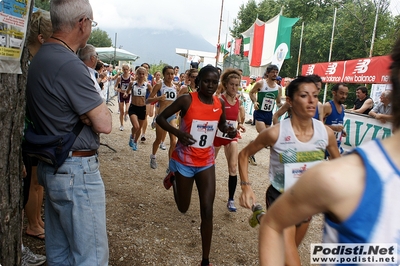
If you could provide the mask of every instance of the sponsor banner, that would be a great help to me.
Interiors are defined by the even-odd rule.
[[[383,139],[392,136],[392,123],[388,122],[382,123],[378,120],[367,115],[350,113],[346,111],[344,119],[344,129],[347,133],[346,137],[342,137],[342,142],[341,146],[343,150],[347,152],[364,143],[370,140],[378,138],[379,139]],[[254,110],[253,104],[249,97],[248,93],[242,93],[246,100],[244,103],[246,112],[246,114],[252,115]],[[286,114],[279,118],[280,120],[284,119],[287,115]],[[276,106],[275,108],[273,112],[276,112]]]
[[[392,61],[390,56],[379,56],[375,57],[341,61],[310,64],[306,64],[302,66],[302,75],[309,75],[314,74],[319,75],[324,83],[336,83],[341,82],[350,83],[371,84],[375,83],[384,84],[390,83],[390,70],[389,68]]]
[[[366,115],[350,113],[346,112],[344,119],[344,129],[346,132],[346,137],[342,137],[342,142],[341,146],[345,151],[349,151],[354,148],[370,140],[378,138],[379,139],[383,139],[391,136],[392,132],[392,123],[388,122],[386,123],[382,123],[378,120],[374,118],[370,117]]]
[[[397,265],[398,260],[397,247],[397,243],[372,243],[374,244],[366,243],[338,243],[334,244],[311,244],[310,255],[310,264],[313,265],[317,264],[330,265],[351,264],[364,265]]]

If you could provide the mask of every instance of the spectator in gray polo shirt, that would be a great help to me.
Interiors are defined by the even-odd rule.
[[[388,121],[392,121],[392,107],[391,103],[392,93],[390,90],[383,91],[380,97],[380,102],[369,112],[369,116],[373,117],[379,120],[383,123],[384,123]]]

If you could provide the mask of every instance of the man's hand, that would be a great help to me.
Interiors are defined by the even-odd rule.
[[[255,110],[259,110],[259,103],[257,102],[252,103],[254,104],[254,108]]]
[[[92,123],[89,118],[86,114],[84,114],[79,117],[82,122],[83,123],[88,126],[91,127],[92,125]]]
[[[237,129],[235,128],[231,125],[229,125],[227,130],[226,133],[227,134],[229,138],[235,138],[237,135]]]

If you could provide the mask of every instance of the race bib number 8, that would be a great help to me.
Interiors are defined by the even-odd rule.
[[[260,109],[263,111],[272,111],[274,107],[275,101],[274,99],[268,98],[263,98],[263,100],[262,105]]]
[[[217,129],[218,123],[218,121],[210,121],[194,120],[193,119],[191,128],[190,133],[196,141],[197,142],[190,146],[200,148],[207,148],[213,145],[214,140]]]
[[[226,139],[232,139],[230,138],[229,138],[227,133],[224,133],[218,129],[217,131],[217,135],[215,136]],[[237,126],[237,121],[229,120],[227,120],[227,122],[229,126],[233,126],[235,129]]]

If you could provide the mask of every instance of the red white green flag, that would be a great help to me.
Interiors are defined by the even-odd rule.
[[[242,33],[244,45],[244,56],[247,50],[248,52],[250,66],[255,67],[265,66],[273,61],[275,61],[274,56],[282,61],[286,59],[290,58],[290,44],[292,27],[300,18],[289,18],[279,15],[278,15],[266,22],[256,19],[255,23],[249,28],[246,32]],[[249,44],[248,50],[246,49],[246,39]]]

